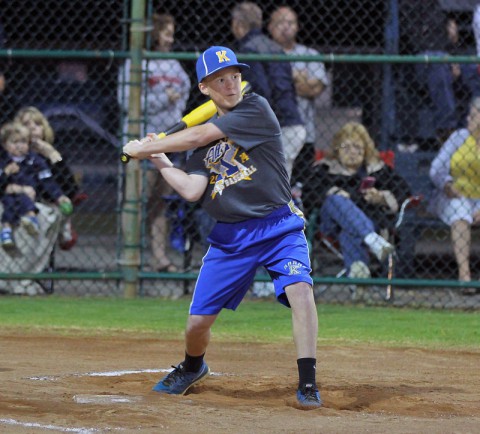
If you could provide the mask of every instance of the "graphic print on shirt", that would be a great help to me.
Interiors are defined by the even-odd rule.
[[[251,181],[250,175],[257,171],[256,167],[252,165],[248,167],[243,164],[249,160],[248,154],[242,150],[230,140],[226,139],[222,139],[221,141],[211,147],[204,158],[205,166],[211,171],[210,184],[215,184],[211,194],[213,200],[217,194],[222,195],[224,189],[241,181]]]

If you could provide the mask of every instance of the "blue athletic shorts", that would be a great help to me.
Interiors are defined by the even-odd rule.
[[[235,310],[242,300],[252,284],[258,267],[264,266],[273,280],[277,300],[289,308],[289,304],[284,288],[298,282],[305,282],[312,285],[309,251],[304,233],[304,219],[287,205],[274,211],[264,218],[252,219],[237,223],[217,223],[209,237],[210,246],[203,260],[190,307],[190,315],[211,315],[219,313],[223,308]]]

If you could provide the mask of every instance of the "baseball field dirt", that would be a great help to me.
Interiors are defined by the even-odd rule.
[[[478,433],[480,425],[480,350],[441,350],[368,346],[320,345],[317,371],[324,407],[314,411],[303,411],[292,407],[297,375],[293,345],[215,342],[213,338],[207,357],[212,373],[206,381],[192,388],[186,396],[164,396],[152,392],[151,388],[170,366],[179,362],[183,351],[183,342],[167,340],[152,335],[76,336],[70,334],[3,330],[0,334],[0,433],[46,433],[50,432],[99,433],[122,432],[129,433],[296,433],[300,432],[337,433]]]

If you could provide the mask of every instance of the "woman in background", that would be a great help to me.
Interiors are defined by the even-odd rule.
[[[84,194],[79,193],[79,188],[71,170],[62,156],[57,149],[53,146],[54,140],[54,132],[48,120],[38,108],[31,106],[20,109],[14,119],[30,129],[31,139],[30,145],[31,150],[43,156],[50,164],[54,179],[71,202],[75,205],[86,198]],[[75,244],[78,236],[72,226],[71,217],[66,217],[60,235],[59,245],[62,249],[67,250],[71,249]],[[50,200],[48,193],[44,192],[42,194],[46,200]]]
[[[318,162],[313,168],[305,184],[304,197],[304,206],[307,214],[317,207],[320,208],[320,230],[325,234],[338,238],[344,259],[344,264],[349,277],[362,278],[370,277],[369,260],[369,249],[382,263],[395,248],[378,233],[381,229],[392,227],[401,203],[409,196],[409,189],[406,181],[383,162],[368,131],[362,124],[355,122],[348,122],[334,135],[332,145],[326,157]]]
[[[471,281],[470,259],[471,241],[471,226],[480,224],[480,97],[475,97],[472,102],[467,120],[467,128],[457,130],[448,138],[431,164],[430,176],[436,188],[435,192],[430,202],[430,210],[435,214],[445,223],[450,226],[452,244],[458,268],[458,280],[466,282]],[[464,288],[461,292],[465,295],[473,295],[477,292],[475,288]]]
[[[189,97],[191,85],[190,78],[177,59],[153,59],[144,62],[142,69],[147,72],[143,78],[144,85],[142,106],[145,110],[145,128],[144,135],[163,132],[176,123],[182,118]],[[179,271],[167,254],[168,224],[166,213],[166,203],[163,197],[174,194],[172,190],[152,164],[148,163],[143,167],[146,167],[146,195],[149,199],[147,205],[150,228],[152,256],[150,262],[153,269],[160,272],[174,272]],[[153,50],[161,52],[170,52],[174,43],[175,23],[174,17],[169,14],[153,14],[153,29],[151,35]],[[120,83],[129,81],[130,60],[126,60],[125,69],[121,72]],[[128,101],[129,87],[125,85],[119,89],[120,100]],[[183,164],[177,158],[170,156],[177,165]]]

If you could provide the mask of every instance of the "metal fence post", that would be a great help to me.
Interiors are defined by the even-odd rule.
[[[122,268],[124,273],[124,294],[126,298],[132,298],[136,296],[139,282],[138,273],[140,262],[140,228],[139,215],[141,203],[140,190],[140,170],[138,161],[133,160],[126,166],[125,187],[125,197],[122,212],[122,228],[124,236]],[[130,44],[131,61],[130,68],[130,86],[128,110],[129,125],[128,129],[129,137],[140,137],[140,131],[141,103],[142,61],[142,52],[144,44],[145,20],[145,0],[139,0],[131,3]]]

